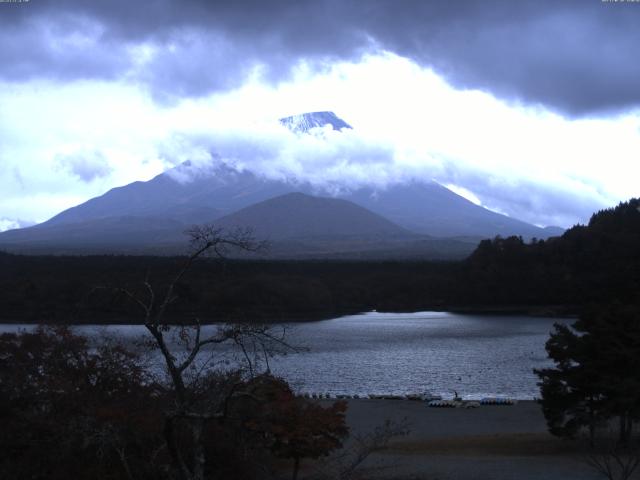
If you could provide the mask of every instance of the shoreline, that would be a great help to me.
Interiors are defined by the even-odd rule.
[[[326,314],[307,315],[297,314],[266,317],[261,317],[259,321],[246,323],[267,324],[289,324],[318,322],[347,316],[364,314],[373,312],[380,313],[414,313],[427,312],[448,313],[466,315],[490,315],[503,316],[518,315],[545,318],[578,318],[579,306],[561,305],[505,305],[499,306],[431,305],[419,310],[407,309],[397,309],[393,311],[374,310],[358,311],[351,310]],[[82,322],[39,322],[26,319],[12,319],[0,318],[0,324],[11,325],[21,324],[28,325],[41,325],[58,326],[62,325],[75,326],[142,325],[142,322],[129,319],[110,319],[99,322],[94,321]],[[221,320],[217,321],[202,321],[200,325],[212,325],[238,323],[230,320]],[[178,322],[167,322],[171,325],[177,326],[182,324]]]
[[[502,406],[483,406],[473,409],[428,407],[422,402],[360,399],[348,400],[347,421],[353,435],[364,435],[378,427],[387,419],[408,422],[410,431],[407,435],[394,438],[385,449],[375,452],[362,466],[369,469],[371,478],[432,478],[440,480],[510,480],[514,478],[521,480],[594,480],[601,477],[584,462],[586,452],[580,443],[557,438],[548,433],[546,423],[539,404],[534,401],[519,401],[516,405]]]

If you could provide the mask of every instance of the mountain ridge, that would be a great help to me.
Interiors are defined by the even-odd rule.
[[[322,186],[269,179],[248,171],[239,171],[221,161],[204,172],[186,163],[165,172],[146,182],[136,182],[112,189],[100,196],[58,214],[37,227],[66,223],[74,223],[91,219],[125,215],[142,216],[165,216],[185,224],[209,222],[255,203],[296,191],[311,195],[334,196]],[[528,238],[546,238],[561,233],[556,229],[542,228],[491,211],[475,204],[433,181],[411,181],[382,188],[367,186],[338,193],[335,197],[345,199],[364,207],[411,231],[438,237],[465,236],[485,237],[518,235]],[[175,179],[175,170],[188,180],[182,182]]]
[[[126,235],[130,243],[143,238],[150,232],[174,242],[178,226],[185,228],[193,224],[229,221],[227,217],[244,209],[281,196],[298,192],[298,202],[308,201],[307,197],[322,197],[344,202],[340,206],[351,205],[368,210],[367,215],[374,215],[410,235],[449,238],[455,237],[477,239],[516,235],[525,238],[546,238],[562,233],[556,228],[542,228],[489,210],[473,203],[432,180],[415,180],[378,187],[367,185],[336,192],[335,185],[317,185],[294,179],[281,180],[268,178],[246,169],[242,170],[214,155],[214,160],[208,164],[197,164],[187,161],[158,175],[146,182],[140,181],[114,188],[81,204],[63,211],[43,223],[27,228],[0,233],[0,246],[17,243],[46,245],[47,241],[64,242],[64,225],[80,239],[83,228],[87,239],[95,237],[101,232],[101,239],[116,238],[119,244],[127,243],[122,237]],[[323,111],[281,118],[279,122],[298,134],[307,134],[312,128],[330,126],[334,131],[352,127],[331,112]],[[276,238],[288,238],[284,233],[290,227],[280,220],[280,234],[272,228],[270,234]],[[344,222],[333,230],[334,237],[341,227],[346,233],[352,225]],[[308,220],[304,215],[295,220],[290,218],[290,223],[302,223]],[[297,207],[292,204],[285,209],[292,213]],[[108,225],[119,231],[109,232]]]

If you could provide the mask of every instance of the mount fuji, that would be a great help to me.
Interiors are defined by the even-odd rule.
[[[336,116],[334,112],[328,111],[322,111],[318,112],[312,112],[281,118],[280,123],[295,133],[307,133],[313,128],[323,127],[327,125],[333,129],[338,131],[344,128],[351,129],[352,127],[343,120]]]
[[[229,220],[234,213],[277,197],[285,196],[287,201],[266,204],[270,213],[281,220],[268,228],[270,236],[280,242],[300,236],[291,234],[303,220],[308,221],[304,214],[293,215],[297,203],[312,204],[308,197],[315,197],[317,205],[325,212],[310,236],[323,237],[324,247],[331,243],[328,238],[351,237],[350,252],[359,250],[354,244],[359,237],[366,251],[376,250],[374,243],[393,237],[393,247],[400,256],[411,256],[403,246],[414,245],[418,238],[443,241],[446,236],[457,257],[469,253],[480,238],[515,235],[542,238],[560,234],[562,229],[542,228],[484,209],[431,180],[395,184],[382,188],[367,186],[334,194],[321,187],[296,180],[273,180],[247,170],[240,171],[221,160],[206,168],[186,162],[145,182],[136,182],[109,190],[103,195],[66,210],[39,225],[0,233],[0,249],[23,252],[66,253],[123,252],[127,253],[172,252],[185,243],[181,232],[193,224],[215,222],[238,225],[238,218],[245,218],[248,227],[255,227],[248,218],[256,222],[260,215],[236,215],[234,222]],[[334,131],[352,128],[332,112],[314,112],[284,118],[279,121],[297,134],[307,134],[312,128],[330,126]],[[385,232],[364,231],[353,237],[347,226],[354,222],[368,225],[375,216],[375,225],[386,222],[394,227]],[[412,249],[421,258],[435,257],[429,248]],[[345,209],[351,213],[345,219],[343,213]],[[296,191],[301,195],[286,196]],[[328,197],[337,197],[342,203]]]

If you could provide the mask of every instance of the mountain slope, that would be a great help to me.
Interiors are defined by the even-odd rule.
[[[252,228],[256,237],[275,240],[301,238],[346,237],[407,237],[415,236],[381,216],[351,202],[340,199],[315,197],[298,192],[294,192],[273,198],[250,206],[217,220],[216,224],[223,228],[246,227]]]
[[[246,170],[240,171],[218,159],[205,167],[186,162],[145,182],[136,182],[113,189],[100,196],[62,212],[42,224],[30,228],[0,233],[0,247],[8,244],[41,245],[80,245],[80,238],[85,238],[88,245],[104,245],[110,238],[118,245],[134,245],[138,248],[145,248],[165,238],[169,243],[183,236],[176,236],[176,232],[193,224],[213,222],[249,206],[293,192],[316,196],[331,197],[334,186],[311,185],[294,179],[280,180],[269,179]],[[399,227],[415,233],[437,237],[491,238],[497,235],[545,238],[562,233],[555,227],[542,228],[490,211],[471,202],[431,180],[391,185],[385,188],[364,187],[341,191],[337,197],[365,208]],[[335,131],[351,127],[332,112],[313,112],[280,119],[281,123],[296,133],[304,134],[313,128],[330,125]],[[318,234],[309,223],[309,215],[298,215],[290,218],[288,227],[281,220],[277,229],[261,224],[260,230],[277,238],[286,238],[282,232],[289,231],[308,232],[308,236]],[[345,222],[335,232],[352,226]],[[259,215],[251,210],[238,215]],[[65,225],[74,236],[65,235]],[[291,206],[289,216],[297,211]],[[223,221],[239,220],[240,216]],[[322,215],[320,210],[311,216]]]
[[[269,241],[267,256],[271,258],[302,259],[310,258],[335,259],[435,259],[449,260],[466,258],[474,249],[478,241],[435,238],[412,233],[398,226],[381,216],[344,199],[316,197],[301,193],[295,192],[260,202],[217,220],[216,225],[227,229],[242,228],[252,228],[255,237]]]
[[[545,238],[557,234],[555,230],[549,231],[531,224],[496,213],[475,204],[435,182],[415,182],[393,185],[385,189],[362,188],[345,194],[341,197],[363,206],[390,219],[399,225],[414,232],[441,237],[464,236],[473,236],[486,237],[518,235],[528,238],[534,237]]]
[[[102,218],[122,216],[164,217],[186,224],[210,222],[217,218],[254,203],[292,191],[292,185],[281,182],[263,179],[249,172],[240,172],[221,163],[204,171],[188,161],[161,174],[146,182],[134,182],[124,186],[111,189],[103,195],[64,211],[40,225],[44,226],[74,223]]]
[[[185,246],[186,238],[183,233],[185,226],[182,222],[158,217],[114,216],[78,222],[38,226],[4,232],[0,236],[0,247],[13,252],[22,253],[86,254],[91,253],[141,253],[162,252],[166,247],[175,250],[176,245]]]
[[[342,199],[314,197],[298,192],[283,195],[252,205],[217,220],[216,226],[231,230],[238,228],[251,228],[256,238],[270,241],[269,251],[260,253],[262,257],[289,259],[321,258],[330,259],[462,259],[472,252],[478,242],[466,240],[442,239],[413,234],[382,217],[362,207]],[[91,254],[102,253],[149,254],[175,254],[184,252],[188,240],[184,235],[185,225],[181,222],[153,217],[122,216],[107,217],[81,222],[57,224],[10,231],[0,236],[0,247],[16,253]],[[245,256],[244,252],[232,252],[233,256]]]
[[[145,182],[137,182],[113,189],[103,195],[60,213],[40,226],[46,226],[80,222],[110,217],[125,216],[162,217],[187,225],[212,221],[248,206],[277,196],[296,191],[312,195],[331,196],[326,190],[306,184],[266,179],[247,171],[239,172],[222,163],[205,171],[186,163]],[[544,229],[488,210],[473,203],[432,181],[392,185],[385,189],[366,187],[340,193],[338,197],[362,206],[404,228],[419,233],[442,237],[455,236],[470,236],[485,237],[517,235],[544,238],[558,234],[558,229]]]

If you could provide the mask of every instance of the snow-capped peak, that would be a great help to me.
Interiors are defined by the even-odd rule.
[[[344,128],[352,129],[352,127],[344,121],[338,117],[331,111],[322,111],[320,112],[310,112],[291,116],[280,119],[281,124],[285,126],[290,130],[296,133],[307,133],[310,129],[330,125],[335,130],[340,130]]]

